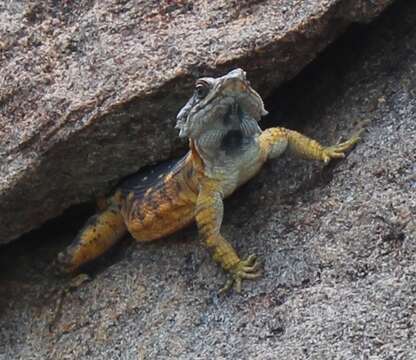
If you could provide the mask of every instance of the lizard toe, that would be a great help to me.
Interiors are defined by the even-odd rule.
[[[225,284],[220,290],[219,293],[222,294],[233,288],[237,293],[241,293],[243,280],[254,280],[262,276],[262,273],[259,269],[260,265],[255,255],[250,255],[250,256],[236,264],[234,267],[230,269],[230,277]]]

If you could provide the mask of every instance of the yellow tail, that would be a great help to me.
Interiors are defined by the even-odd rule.
[[[58,265],[61,270],[65,272],[72,272],[76,270],[82,265],[91,261],[103,254],[115,244],[128,231],[117,205],[113,203],[106,209],[91,217],[80,231],[70,246],[58,255]]]

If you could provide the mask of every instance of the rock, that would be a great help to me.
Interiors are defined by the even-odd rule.
[[[125,241],[90,273],[91,280],[74,289],[72,284],[52,277],[44,268],[57,254],[49,248],[70,239],[78,227],[69,224],[69,230],[63,232],[61,222],[53,230],[49,225],[6,247],[0,253],[0,359],[54,360],[59,359],[178,359],[182,360],[197,359],[416,359],[415,320],[416,276],[416,122],[416,1],[400,1],[368,27],[359,26],[340,39],[298,76],[272,96],[273,102],[286,106],[282,114],[292,125],[300,121],[302,132],[328,144],[351,135],[356,121],[369,120],[364,138],[346,158],[323,168],[319,164],[286,157],[270,162],[261,173],[225,202],[225,215],[222,231],[243,256],[255,252],[264,264],[264,277],[255,282],[245,282],[243,295],[231,293],[219,298],[216,294],[226,278],[198,242],[196,230],[192,227],[163,240],[134,246]],[[64,294],[59,290],[69,286],[70,290]]]
[[[255,87],[265,96],[280,83],[293,77],[352,22],[365,22],[375,17],[394,0],[261,1],[256,0],[240,1],[217,0],[213,1],[102,1],[52,2],[11,0],[0,6],[0,18],[3,33],[0,39],[0,172],[0,243],[6,243],[57,215],[72,205],[90,200],[111,190],[118,180],[144,166],[172,156],[180,146],[174,126],[175,114],[191,92],[194,79],[203,74],[215,75],[237,66],[245,68]]]

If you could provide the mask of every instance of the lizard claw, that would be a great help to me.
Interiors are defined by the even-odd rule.
[[[348,140],[339,144],[331,146],[324,148],[323,160],[326,165],[331,159],[338,158],[344,158],[345,156],[345,152],[352,148],[356,143],[358,143],[361,138],[361,136],[365,129],[361,129],[358,131]]]
[[[259,268],[259,264],[256,260],[256,255],[250,255],[246,260],[242,260],[229,270],[231,274],[231,276],[220,290],[219,293],[222,294],[227,292],[232,286],[237,293],[241,293],[241,288],[242,280],[253,280],[258,278],[262,275],[258,268]]]

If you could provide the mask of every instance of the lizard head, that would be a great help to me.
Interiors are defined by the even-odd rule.
[[[226,133],[231,130],[236,130],[241,129],[247,136],[261,131],[257,123],[267,112],[264,107],[263,101],[259,94],[252,88],[246,78],[246,74],[243,70],[238,68],[221,77],[216,78],[208,77],[204,77],[197,80],[195,84],[195,90],[192,96],[178,114],[176,127],[180,130],[179,136],[193,139],[197,139],[205,132],[215,130],[219,133]]]

